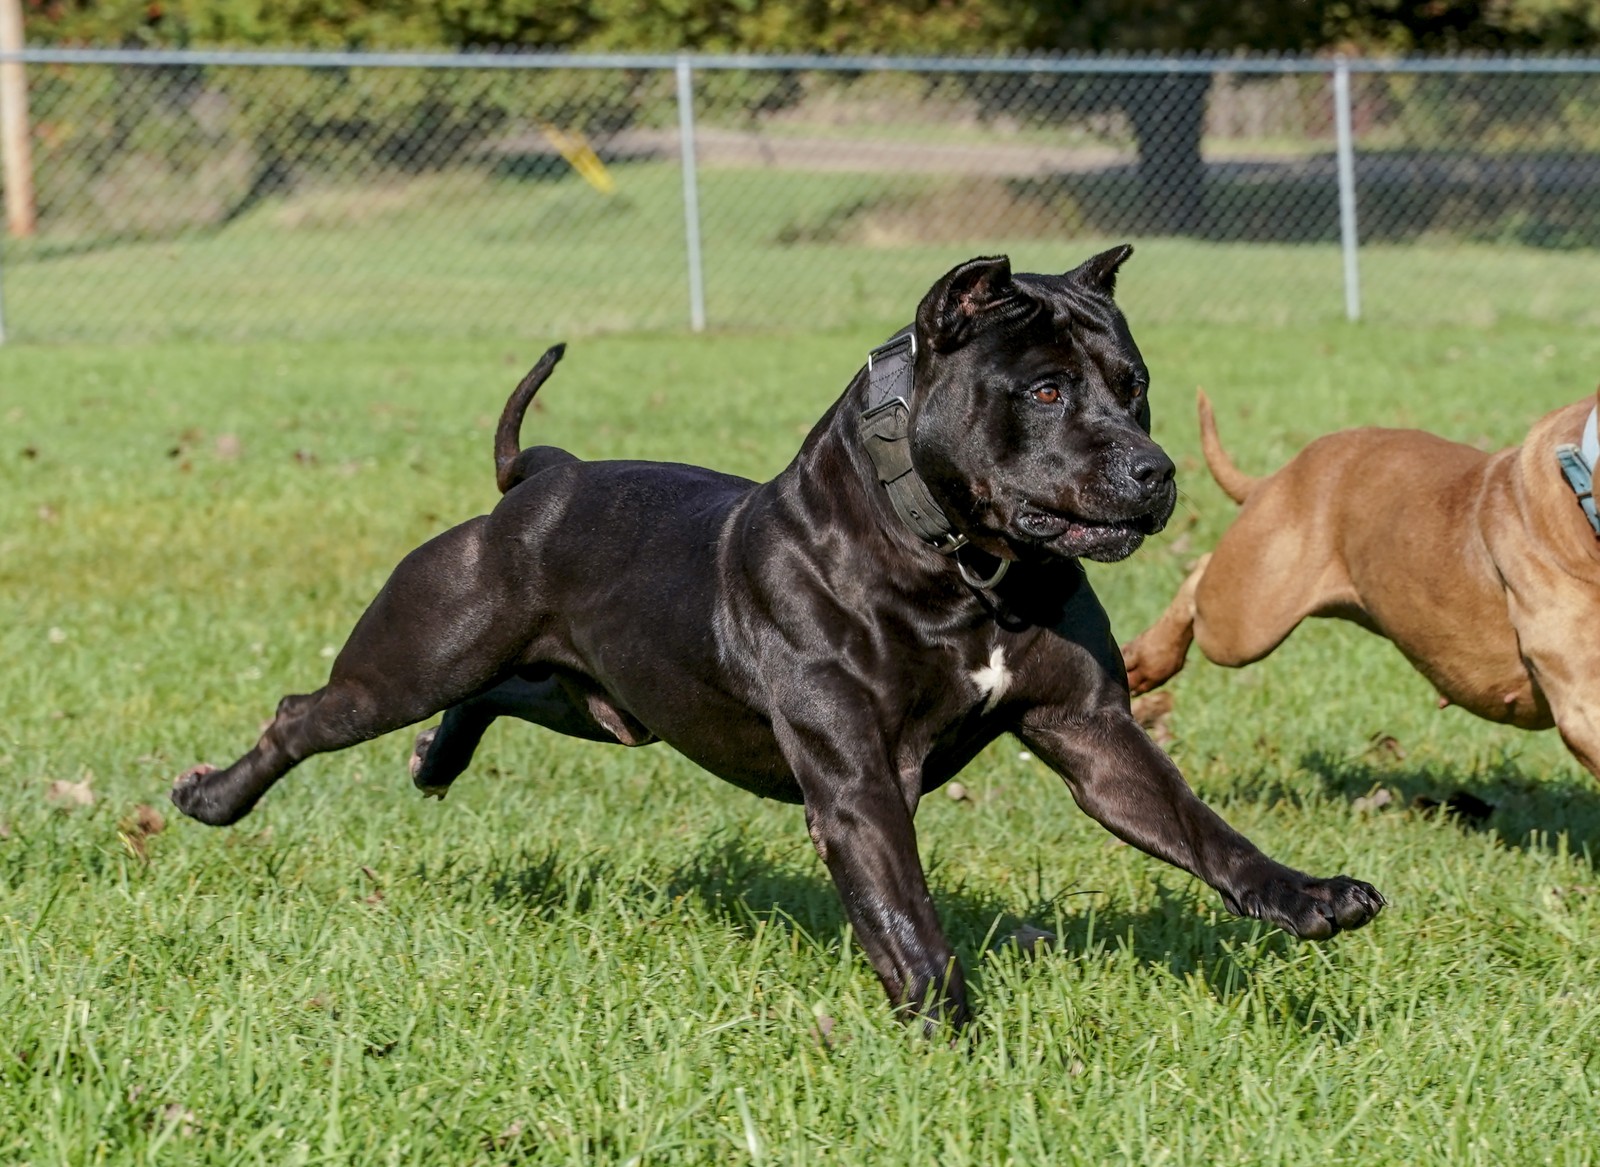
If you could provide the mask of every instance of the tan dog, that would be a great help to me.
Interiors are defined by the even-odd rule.
[[[1213,553],[1201,560],[1157,622],[1122,649],[1133,694],[1158,687],[1181,669],[1192,640],[1213,663],[1236,668],[1266,657],[1308,616],[1345,618],[1392,641],[1442,697],[1480,717],[1530,730],[1556,727],[1581,764],[1600,778],[1600,540],[1557,461],[1557,446],[1578,443],[1597,398],[1589,398],[1549,413],[1535,424],[1521,446],[1490,454],[1419,431],[1360,427],[1318,438],[1275,474],[1256,480],[1238,470],[1221,446],[1209,402],[1202,391],[1198,400],[1204,454],[1213,477],[1242,510]]]

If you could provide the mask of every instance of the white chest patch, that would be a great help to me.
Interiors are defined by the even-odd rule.
[[[1003,649],[997,646],[992,650],[988,663],[973,671],[970,675],[972,680],[978,687],[980,696],[987,696],[982,713],[987,714],[993,711],[1011,684],[1013,677],[1006,665]]]

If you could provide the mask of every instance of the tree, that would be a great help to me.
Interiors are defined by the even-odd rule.
[[[93,44],[230,45],[373,48],[524,46],[615,51],[710,51],[957,54],[981,50],[1150,55],[1342,51],[1353,52],[1579,51],[1600,46],[1600,0],[1064,0],[357,0],[333,5],[324,0],[25,0],[29,39]],[[1189,233],[1205,228],[1205,168],[1200,150],[1210,73],[1167,71],[1034,80],[1005,97],[1046,116],[1120,107],[1134,127],[1143,200],[1153,228]]]

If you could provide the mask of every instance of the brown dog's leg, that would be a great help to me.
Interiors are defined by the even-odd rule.
[[[1548,608],[1538,611],[1513,599],[1512,616],[1527,667],[1546,703],[1566,747],[1593,776],[1600,779],[1600,705],[1596,699],[1595,677],[1600,674],[1600,649],[1574,630],[1581,625],[1583,608],[1578,605],[1547,600]],[[1553,589],[1547,595],[1569,599]]]
[[[1185,580],[1171,603],[1155,623],[1121,649],[1131,695],[1137,696],[1159,687],[1181,670],[1194,637],[1195,610],[1195,593],[1211,557],[1209,553],[1201,558]]]

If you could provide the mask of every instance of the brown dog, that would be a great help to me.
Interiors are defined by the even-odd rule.
[[[1480,717],[1530,730],[1556,726],[1576,759],[1600,778],[1600,540],[1557,460],[1557,446],[1577,444],[1597,401],[1590,397],[1540,418],[1521,446],[1490,454],[1419,431],[1365,428],[1337,432],[1315,440],[1278,472],[1260,480],[1241,473],[1221,447],[1209,402],[1202,391],[1198,401],[1204,455],[1214,479],[1244,509],[1213,552],[1201,560],[1157,622],[1122,649],[1133,694],[1157,688],[1181,669],[1192,640],[1213,663],[1236,668],[1266,657],[1308,616],[1345,618],[1392,641],[1442,697]]]

